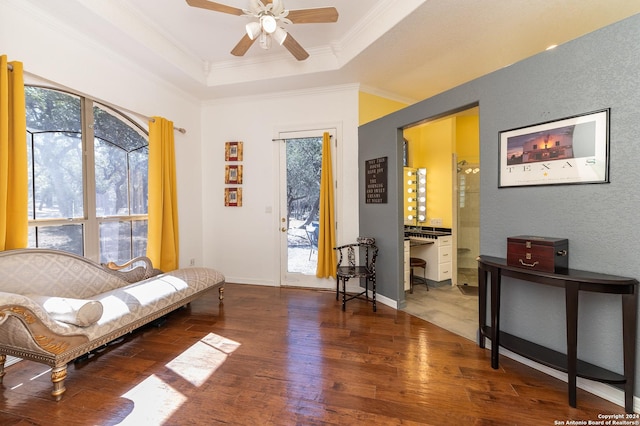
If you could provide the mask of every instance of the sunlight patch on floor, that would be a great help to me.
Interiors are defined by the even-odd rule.
[[[120,425],[140,425],[153,424],[159,425],[172,416],[172,414],[188,399],[183,395],[174,389],[157,376],[153,375],[122,396],[133,402],[133,410]]]
[[[156,375],[152,375],[121,397],[131,400],[134,408],[121,425],[162,424],[172,416],[188,398]],[[195,387],[201,387],[208,379],[225,361],[229,355],[239,347],[239,343],[216,334],[210,333],[165,365],[168,369]]]
[[[236,350],[240,345],[239,343],[215,334],[211,333],[175,358],[165,366],[195,386],[200,386],[215,372],[217,368],[223,364],[229,354]]]

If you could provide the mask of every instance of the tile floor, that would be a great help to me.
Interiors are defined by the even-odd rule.
[[[464,294],[455,286],[445,284],[436,286],[430,285],[428,292],[425,285],[414,285],[414,294],[406,293],[406,307],[404,311],[473,341],[477,341],[478,303],[478,297]],[[459,277],[458,282],[477,286],[477,279],[473,275],[473,270],[465,277]]]

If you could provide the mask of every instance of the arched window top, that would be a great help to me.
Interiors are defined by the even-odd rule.
[[[122,263],[146,253],[148,193],[148,136],[146,131],[132,119],[116,109],[80,95],[53,88],[25,86],[27,130],[27,156],[29,164],[29,246],[60,249],[85,256],[97,261]]]
[[[27,129],[30,133],[47,132],[65,132],[80,133],[82,128],[81,123],[81,100],[79,96],[73,95],[62,91],[34,86],[25,86],[26,113]]]
[[[136,126],[132,126],[133,123],[124,116],[108,107],[96,104],[93,109],[94,113],[94,136],[104,141],[117,146],[127,152],[132,152],[144,147],[148,146],[148,141],[147,136],[143,130]]]

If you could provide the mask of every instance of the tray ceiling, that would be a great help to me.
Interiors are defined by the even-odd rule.
[[[338,23],[288,25],[287,29],[311,55],[306,61],[296,61],[283,46],[275,45],[265,51],[255,43],[243,57],[235,57],[229,53],[243,35],[247,18],[190,7],[182,0],[46,0],[24,0],[31,7],[62,21],[120,57],[157,75],[201,100],[343,84],[359,84],[367,91],[410,103],[423,99],[543,51],[550,45],[563,43],[640,12],[640,3],[626,0],[549,0],[541,1],[519,0],[356,0],[283,0],[289,10],[333,6],[339,10]],[[240,8],[247,8],[250,0],[221,0],[217,2]]]

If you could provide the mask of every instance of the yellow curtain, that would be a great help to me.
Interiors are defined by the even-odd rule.
[[[23,75],[23,67],[21,62],[8,62],[6,55],[1,55],[0,60],[0,250],[5,250],[28,247],[28,186],[25,97]],[[12,71],[7,70],[9,63],[12,67]]]
[[[154,266],[165,272],[177,269],[179,265],[179,240],[176,177],[173,122],[160,117],[153,117],[149,124],[149,162],[148,173],[149,177],[147,254]]]
[[[335,246],[335,231],[334,198],[332,170],[331,149],[331,142],[329,133],[325,132],[323,136],[323,144],[320,189],[319,235],[318,238],[318,256],[316,276],[320,278],[335,277],[337,264],[335,251],[333,249]]]

